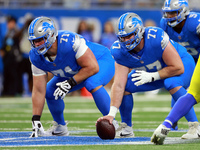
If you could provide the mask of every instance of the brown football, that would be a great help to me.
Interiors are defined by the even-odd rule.
[[[97,123],[96,127],[96,131],[99,137],[104,140],[109,139],[114,139],[115,137],[115,128],[113,124],[110,124],[108,120],[104,119],[103,119],[98,122]]]

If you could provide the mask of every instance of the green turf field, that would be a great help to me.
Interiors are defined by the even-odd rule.
[[[134,132],[136,137],[151,137],[153,131],[165,118],[170,110],[170,96],[167,94],[160,94],[156,96],[152,96],[140,94],[141,95],[134,95],[134,105],[133,116]],[[102,116],[98,110],[93,100],[88,98],[76,97],[69,97],[69,96],[64,99],[66,105],[64,113],[65,113],[65,119],[69,122],[68,127],[71,134],[69,135],[92,136],[97,136],[95,129],[95,123],[98,118]],[[18,97],[16,98],[0,98],[0,132],[23,131],[31,131],[32,129],[31,123],[32,111],[32,107],[31,98],[24,98]],[[63,146],[41,147],[21,147],[17,148],[5,147],[2,149],[75,149],[84,150],[82,149],[93,150],[93,149],[98,150],[102,149],[107,150],[113,149],[117,150],[126,149],[139,149],[143,150],[148,149],[158,150],[163,149],[193,149],[199,149],[200,144],[200,140],[192,143],[182,144],[169,144],[160,146],[154,145],[145,145],[141,144],[137,145],[92,145],[82,146],[84,145],[76,146]],[[183,132],[170,132],[168,137],[181,137],[185,132],[188,128],[187,122],[185,118],[183,118],[178,122],[179,128]],[[45,129],[48,129],[52,120],[52,118],[46,104],[45,105],[41,121]],[[200,116],[200,104],[196,104],[195,108],[198,119]],[[118,112],[116,119],[120,122],[120,117]]]

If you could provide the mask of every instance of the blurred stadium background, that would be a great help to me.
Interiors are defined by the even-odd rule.
[[[2,47],[3,41],[8,30],[7,27],[7,17],[10,16],[14,17],[16,20],[18,29],[21,29],[25,23],[28,19],[43,16],[51,17],[56,23],[58,29],[63,30],[69,30],[77,33],[81,21],[83,20],[87,22],[88,28],[91,32],[92,37],[92,41],[103,44],[101,41],[102,35],[105,32],[104,27],[107,21],[111,22],[114,29],[115,30],[117,20],[123,13],[128,12],[134,12],[140,15],[143,20],[145,26],[159,26],[159,23],[162,16],[162,12],[161,9],[165,0],[44,0],[46,1],[38,0],[0,0],[0,50]],[[189,0],[190,9],[196,11],[200,11],[200,5],[199,0]],[[3,72],[1,68],[2,64],[0,59],[0,96],[3,88],[2,84],[3,76]],[[23,75],[23,92],[26,93],[30,92],[27,88],[27,76],[26,79]],[[28,46],[27,50],[28,52],[30,48]],[[108,47],[111,45],[104,45]]]
[[[46,1],[38,0],[0,0],[0,11],[1,35],[1,39],[5,35],[6,31],[5,27],[6,21],[5,16],[11,15],[18,19],[18,26],[21,27],[27,18],[30,14],[35,17],[42,16],[46,16],[54,18],[59,29],[69,30],[73,31],[77,31],[79,21],[86,18],[93,27],[94,41],[99,42],[101,35],[103,31],[103,26],[106,21],[111,20],[115,26],[116,19],[125,12],[132,11],[139,14],[145,23],[150,20],[154,22],[156,26],[159,26],[159,22],[162,15],[161,9],[163,4],[164,0],[44,0]],[[190,8],[196,11],[200,11],[200,4],[198,0],[189,0]]]

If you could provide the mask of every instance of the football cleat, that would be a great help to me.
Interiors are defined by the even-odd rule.
[[[115,137],[118,138],[135,137],[134,136],[136,135],[134,135],[132,127],[129,126],[125,123],[121,123],[119,128],[116,130],[116,134]]]
[[[195,139],[200,138],[200,129],[199,122],[188,122],[189,128],[188,132],[181,137],[183,139]]]
[[[66,125],[62,125],[57,123],[58,122],[53,121],[51,127],[46,131],[46,135],[51,136],[68,136],[69,134],[69,132],[67,126],[68,122],[66,122]]]
[[[170,130],[170,128],[168,128],[162,124],[160,124],[154,132],[151,138],[151,142],[152,142],[157,145],[162,145]]]

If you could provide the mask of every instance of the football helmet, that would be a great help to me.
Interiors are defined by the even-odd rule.
[[[163,13],[163,18],[166,19],[167,22],[169,26],[174,27],[184,20],[185,18],[186,20],[186,16],[189,15],[190,10],[189,9],[188,0],[165,0],[164,5],[162,9]],[[167,13],[176,13],[176,16],[171,18],[169,18],[167,17]]]
[[[33,20],[29,26],[28,33],[28,38],[31,44],[31,50],[35,51],[37,55],[45,54],[47,51],[52,45],[55,41],[58,34],[58,32],[54,22],[50,18],[41,16],[43,17],[39,17]],[[36,47],[34,43],[34,40],[38,40],[36,39],[40,39],[44,40],[44,44],[40,45],[41,46]]]
[[[141,19],[137,14],[133,13],[126,13],[122,15],[121,15],[119,19],[118,20],[117,25],[118,25],[117,29],[117,33],[116,33],[122,47],[125,47],[126,50],[129,51],[134,49],[140,42],[143,37],[144,30],[143,23]],[[134,35],[134,37],[127,41],[124,40],[124,37],[130,36],[133,35]]]

